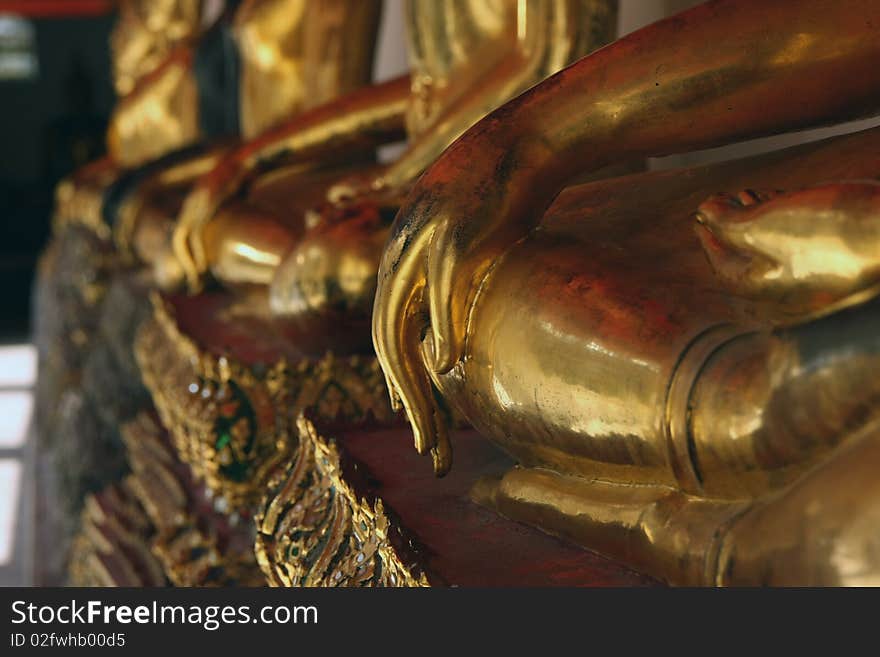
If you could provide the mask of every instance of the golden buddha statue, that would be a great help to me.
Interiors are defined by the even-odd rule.
[[[117,75],[117,88],[129,90],[116,105],[108,130],[108,158],[76,173],[58,189],[59,215],[86,224],[106,238],[112,234],[125,252],[129,251],[140,213],[145,214],[147,254],[167,223],[155,219],[175,215],[191,182],[215,166],[221,154],[239,137],[247,140],[284,118],[369,82],[380,6],[378,1],[336,0],[314,4],[303,0],[249,0],[229,4],[212,26],[163,50],[165,57],[151,68],[147,65],[158,57],[147,57],[135,68],[135,55],[150,50],[150,44],[135,47],[155,33],[123,15],[113,35],[115,68],[126,73]],[[147,27],[172,23],[165,14],[199,15],[194,3],[167,2],[147,5]],[[124,81],[137,77],[133,84]]]
[[[180,60],[183,53],[190,51],[202,32],[202,0],[126,0],[119,3],[118,16],[110,37],[112,74],[114,87],[122,105],[125,98],[136,94],[136,89],[141,88],[139,96],[146,97],[144,79],[148,78],[168,60]],[[108,135],[109,155],[76,171],[60,182],[56,190],[55,227],[59,229],[71,224],[84,224],[102,233],[100,218],[104,192],[119,178],[121,162],[135,163],[137,159],[121,141],[120,130],[115,127],[121,112],[117,107]],[[151,153],[161,154],[161,149],[175,146],[162,140],[155,140]]]
[[[226,90],[226,100],[234,106],[225,113],[236,116],[234,130],[241,140],[238,147],[228,140],[177,162],[165,163],[158,172],[143,178],[118,206],[114,223],[114,238],[121,251],[147,263],[157,263],[158,283],[164,287],[174,286],[179,279],[178,270],[167,256],[173,222],[194,181],[215,169],[223,169],[222,160],[227,151],[239,152],[263,133],[280,122],[364,85],[370,80],[380,6],[378,0],[363,2],[345,0],[317,3],[300,0],[249,0],[239,5],[232,22],[232,33],[240,63],[235,88]],[[325,157],[301,163],[294,173],[315,185],[323,174],[314,170],[333,166],[333,159]],[[292,184],[288,176],[277,177],[267,184],[273,190]],[[370,156],[363,147],[360,153],[348,153],[353,161]],[[278,194],[269,192],[263,200],[271,207]],[[135,118],[143,113],[132,109]]]
[[[112,62],[115,86],[119,99],[111,118],[107,136],[109,156],[115,163],[126,167],[138,165],[198,138],[198,89],[190,74],[194,49],[202,33],[202,2],[190,0],[161,0],[157,2],[134,0],[121,4],[118,20],[111,35]]]
[[[355,2],[348,0],[314,3],[303,0],[248,0],[230,4],[230,16],[205,33],[196,47],[178,47],[119,102],[111,121],[108,140],[113,159],[126,166],[136,165],[203,139],[223,134],[239,134],[247,140],[294,113],[323,102],[370,81],[373,46],[378,25],[379,1]],[[211,107],[212,102],[220,106],[221,111]]]
[[[380,9],[378,0],[363,2],[345,0],[317,3],[300,0],[249,0],[239,5],[232,22],[232,34],[239,60],[237,80],[225,93],[226,103],[233,105],[225,114],[235,116],[234,132],[241,140],[239,148],[228,140],[215,143],[214,148],[198,152],[177,162],[165,162],[156,173],[141,177],[134,192],[130,190],[115,211],[113,236],[120,250],[142,262],[157,263],[158,283],[164,287],[174,286],[179,276],[167,254],[173,222],[194,180],[219,166],[222,156],[230,149],[238,152],[262,133],[279,122],[366,84],[371,76],[373,53]],[[323,174],[314,170],[333,166],[333,159],[324,157],[300,164],[295,173],[305,181],[317,183]],[[277,177],[268,184],[276,193],[267,193],[269,207],[276,200],[278,188],[297,183]],[[363,147],[359,152],[349,153],[352,161],[372,157]],[[136,118],[144,113],[133,107],[130,115]],[[179,93],[170,97],[180,99]]]
[[[506,98],[542,78],[608,36],[616,12],[604,1],[518,3],[507,0],[495,3],[474,2],[454,3],[438,14],[443,4],[414,2],[408,7],[417,62],[426,62],[419,88],[425,87],[427,74],[443,76],[435,94],[414,93],[409,75],[358,90],[308,110],[236,146],[189,192],[171,242],[167,235],[171,214],[156,203],[143,203],[145,186],[120,207],[119,225],[130,227],[132,251],[141,261],[155,265],[153,280],[168,289],[186,278],[194,292],[209,277],[224,283],[226,294],[154,296],[153,319],[140,330],[135,349],[145,383],[183,461],[233,508],[249,508],[264,495],[267,478],[295,454],[297,447],[291,420],[303,407],[347,425],[369,422],[389,424],[393,418],[370,344],[369,320],[378,262],[396,204],[408,182],[429,160],[416,167],[408,158],[436,156],[455,135]],[[407,121],[418,136],[404,156],[386,170],[374,165],[375,146],[402,138]],[[371,186],[354,200],[350,193],[355,183],[386,175],[398,166],[411,167],[399,185]],[[263,347],[257,360],[251,350],[229,349],[217,336],[243,333]],[[469,56],[479,52],[480,67],[489,59],[497,64],[475,78],[467,65]],[[296,295],[313,282],[314,295],[303,305]],[[484,89],[490,83],[510,91],[502,99]],[[344,188],[348,195],[328,203],[327,196]],[[302,267],[298,259],[303,252],[311,259]],[[185,318],[203,314],[196,326]],[[254,359],[267,366],[255,374]],[[168,194],[155,194],[169,208]]]
[[[452,0],[440,3],[409,1],[405,5],[411,76],[366,89],[304,114],[232,152],[214,171],[200,181],[185,202],[173,239],[173,253],[158,262],[159,280],[174,282],[177,275],[184,276],[190,290],[198,291],[209,277],[230,288],[258,288],[273,315],[307,327],[317,336],[343,316],[347,321],[364,320],[360,349],[369,350],[368,325],[379,258],[394,213],[408,187],[433,160],[466,129],[497,106],[612,38],[617,4],[605,0],[551,1],[507,0]],[[317,199],[303,204],[304,185],[287,193],[295,206],[279,214],[255,211],[261,202],[260,172],[281,162],[291,165],[334,153],[350,162],[356,146],[372,147],[401,137],[404,126],[410,142],[402,155],[389,165],[356,167],[356,171],[327,181]],[[234,198],[246,189],[244,201]]]
[[[623,157],[663,155],[871,115],[880,111],[880,6],[876,2],[800,0],[785,3],[721,0],[707,3],[637,31],[574,64],[486,117],[447,150],[415,185],[400,212],[382,257],[372,335],[394,402],[407,410],[419,452],[430,452],[440,476],[453,465],[444,409],[450,407],[521,463],[499,479],[479,481],[473,497],[507,515],[564,536],[666,581],[683,584],[876,584],[880,579],[880,489],[874,472],[880,456],[876,371],[880,349],[880,169],[878,129],[739,161],[682,171],[652,172],[564,188],[573,178]]]
[[[124,97],[133,91],[138,81],[158,66],[177,45],[191,41],[198,35],[202,22],[202,0],[125,0],[118,5],[118,14],[110,39],[112,72],[115,91],[119,97]]]

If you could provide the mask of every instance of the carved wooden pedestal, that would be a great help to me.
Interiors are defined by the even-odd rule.
[[[256,558],[270,585],[371,586],[431,585],[452,586],[620,586],[652,584],[650,580],[574,545],[502,517],[474,503],[467,493],[480,477],[497,474],[512,466],[508,458],[472,430],[461,430],[456,438],[456,469],[447,478],[437,479],[413,449],[411,432],[402,419],[391,415],[381,373],[370,355],[317,355],[267,320],[238,314],[232,296],[216,293],[190,297],[155,297],[153,319],[143,327],[136,348],[144,376],[179,456],[212,492],[228,502],[229,511],[256,513]],[[245,408],[250,409],[239,433],[225,440],[223,430]],[[222,451],[233,448],[235,459],[245,466],[232,478]],[[233,385],[237,391],[234,401],[228,396]]]

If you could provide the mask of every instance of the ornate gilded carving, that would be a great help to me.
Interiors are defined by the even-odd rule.
[[[257,586],[266,584],[253,558],[253,531],[247,519],[223,509],[210,509],[210,500],[202,497],[202,491],[189,476],[185,465],[180,462],[155,421],[147,413],[143,413],[124,426],[122,432],[133,474],[129,478],[129,487],[144,509],[155,530],[150,547],[169,581],[176,586],[225,586],[240,585]]]
[[[400,537],[400,544],[405,543],[399,529],[389,518],[380,499],[371,501],[359,495],[344,477],[338,449],[334,442],[323,437],[304,415],[297,420],[300,444],[295,460],[273,478],[256,517],[257,529],[256,552],[258,561],[270,584],[276,586],[428,586],[428,579],[418,566],[407,561],[395,545],[394,537]]]
[[[165,584],[163,569],[150,550],[150,542],[153,529],[149,519],[133,493],[130,477],[119,484],[112,485],[100,492],[88,496],[82,513],[80,531],[73,541],[68,564],[69,582],[75,586],[160,586]]]
[[[211,508],[210,501],[194,483],[161,430],[149,414],[143,412],[121,429],[132,473],[120,484],[115,484],[87,498],[78,533],[73,542],[68,570],[71,583],[84,586],[155,586],[169,583],[176,586],[262,586],[265,581],[256,563],[253,550],[253,529],[246,519]]]
[[[374,359],[366,356],[334,357],[331,353],[320,359],[305,359],[292,366],[282,359],[267,368],[245,366],[229,356],[217,355],[202,349],[178,328],[170,306],[158,295],[153,295],[154,317],[143,326],[136,340],[136,353],[144,382],[150,391],[163,422],[172,434],[179,455],[207,485],[233,509],[247,506],[258,501],[271,470],[291,456],[297,442],[291,437],[292,419],[299,410],[312,407],[322,418],[351,422],[373,419],[386,423],[392,419],[381,374]]]

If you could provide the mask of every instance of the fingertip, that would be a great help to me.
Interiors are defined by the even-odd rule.
[[[177,265],[182,271],[181,279],[186,285],[190,285],[192,277],[191,269],[188,264],[186,238],[179,226],[173,233],[171,243],[172,247],[171,252],[172,256],[176,259]]]
[[[438,432],[437,442],[435,446],[431,451],[434,472],[437,477],[443,477],[450,471],[452,463],[452,448],[445,425],[437,428]]]
[[[398,413],[403,409],[403,407],[400,396],[392,383],[386,378],[386,383],[388,390],[390,401],[391,408],[393,412]]]
[[[455,359],[451,343],[438,331],[432,331],[433,362],[432,367],[435,373],[443,374],[449,371],[455,364]]]
[[[695,232],[704,250],[711,256],[721,252],[724,247],[709,225],[698,219],[698,223],[695,227]]]
[[[434,437],[430,427],[425,427],[421,425],[421,418],[410,416],[410,421],[413,434],[414,444],[418,454],[422,455],[434,448]]]
[[[436,320],[432,317],[431,326],[426,334],[423,346],[423,353],[432,370],[436,374],[446,374],[453,368],[460,358],[460,350],[450,315]]]

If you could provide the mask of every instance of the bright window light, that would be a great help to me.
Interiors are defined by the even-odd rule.
[[[0,449],[10,449],[18,447],[24,444],[29,430],[34,401],[32,392],[27,391],[0,391]]]
[[[22,464],[16,459],[0,459],[0,566],[10,562],[13,555],[15,540],[16,519],[20,487]]]
[[[37,358],[36,348],[31,344],[0,346],[0,387],[30,387],[36,382]]]

